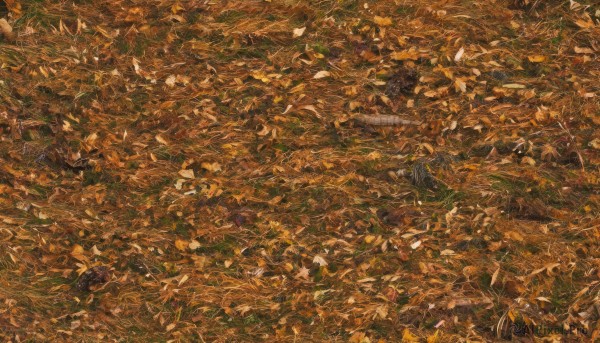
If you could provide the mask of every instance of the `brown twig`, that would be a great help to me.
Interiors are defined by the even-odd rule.
[[[403,119],[401,117],[393,115],[369,115],[371,116],[363,115],[358,115],[355,119],[363,123],[376,126],[387,126],[410,125],[420,125],[421,122]]]

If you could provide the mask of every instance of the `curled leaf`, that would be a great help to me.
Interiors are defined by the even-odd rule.
[[[314,75],[313,78],[315,79],[319,79],[323,78],[328,77],[331,75],[330,72],[326,71],[320,71]]]

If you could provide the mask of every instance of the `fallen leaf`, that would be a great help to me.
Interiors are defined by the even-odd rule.
[[[166,84],[170,87],[174,87],[175,85],[176,80],[176,76],[174,75],[169,75],[165,81],[165,85]]]
[[[408,50],[398,51],[392,52],[390,56],[391,59],[400,61],[409,60],[417,60],[419,57],[419,53],[416,49],[412,48]]]
[[[461,47],[456,54],[454,58],[455,63],[456,62],[459,62],[461,59],[465,51],[463,47]]]
[[[415,342],[419,342],[420,340],[417,336],[413,335],[409,329],[407,328],[406,327],[403,331],[402,338],[402,342],[409,343]]]
[[[546,56],[540,55],[530,55],[529,57],[528,55],[528,60],[533,63],[538,63],[545,62],[546,60]]]
[[[490,287],[494,285],[496,281],[500,271],[500,268],[497,268],[495,272],[493,273],[490,284]]]
[[[301,37],[304,33],[306,29],[306,27],[301,27],[303,28],[295,28],[293,31],[293,38]]]
[[[185,251],[188,246],[189,243],[187,241],[180,239],[176,239],[175,242],[175,247],[179,250],[181,251]]]
[[[168,145],[168,142],[159,134],[158,133],[155,137],[156,140],[160,143],[164,145]]]
[[[221,166],[218,162],[211,162],[213,163],[206,162],[202,162],[201,164],[201,168],[211,172],[215,172],[222,171]]]
[[[597,150],[600,150],[600,138],[596,138],[594,139],[588,143],[588,147],[589,146]]]
[[[193,251],[199,248],[202,245],[196,240],[192,240],[188,245],[189,249]]]
[[[383,27],[392,25],[392,19],[389,17],[385,17],[375,16],[374,19],[375,24],[376,24]]]
[[[12,26],[8,23],[6,19],[2,18],[0,18],[0,34],[8,41],[13,41],[15,37]]]
[[[313,263],[317,263],[318,264],[321,266],[327,266],[328,264],[324,258],[318,255],[316,255],[313,259]]]
[[[194,173],[195,172],[191,169],[183,169],[178,172],[178,174],[184,178],[193,179],[195,178]]]
[[[456,79],[455,82],[455,88],[457,91],[461,91],[462,93],[466,92],[467,89],[466,84],[463,80],[459,79]]]
[[[595,52],[592,49],[588,48],[583,48],[576,46],[574,48],[575,53],[580,54],[592,54]]]
[[[313,78],[315,79],[319,79],[323,78],[328,77],[331,75],[330,72],[326,71],[320,71],[314,75]]]

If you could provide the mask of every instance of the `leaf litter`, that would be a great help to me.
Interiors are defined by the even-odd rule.
[[[441,342],[521,339],[594,341],[600,337],[600,248],[599,61],[600,8],[593,2],[543,0],[482,2],[404,1],[165,1],[149,6],[141,1],[0,1],[0,203],[0,337],[7,341],[141,340],[178,341],[258,341]],[[536,328],[568,328],[570,336],[559,336]]]

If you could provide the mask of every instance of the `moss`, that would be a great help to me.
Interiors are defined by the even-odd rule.
[[[83,176],[82,186],[84,187],[86,186],[95,185],[99,183],[104,180],[103,177],[103,173],[101,172],[97,172],[89,170],[90,171],[84,171]]]
[[[492,277],[489,273],[485,272],[483,272],[478,276],[479,286],[480,286],[482,290],[486,290],[490,288]]]

